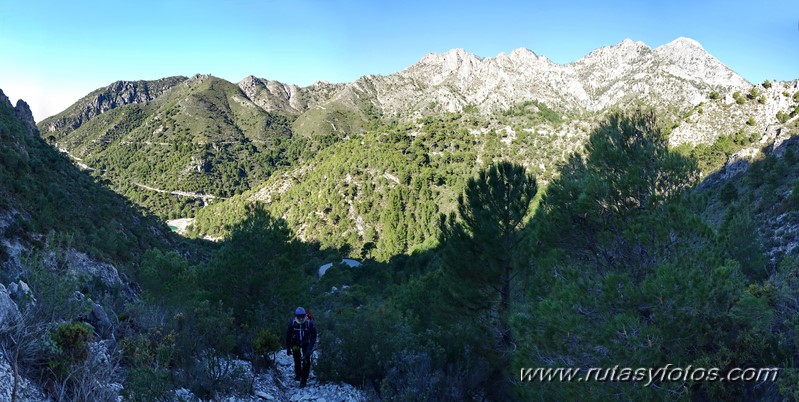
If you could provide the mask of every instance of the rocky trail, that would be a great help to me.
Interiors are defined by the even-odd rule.
[[[306,388],[300,388],[299,381],[294,380],[294,374],[293,359],[281,351],[276,357],[275,368],[257,377],[254,386],[255,394],[261,401],[266,400],[293,402],[305,401],[328,402],[353,402],[366,400],[362,392],[348,384],[322,383],[317,379],[312,366],[311,372]],[[318,356],[315,352],[314,357],[314,363]]]
[[[294,379],[293,359],[282,351],[276,354],[274,367],[253,375],[251,365],[243,361],[238,361],[252,377],[252,394],[222,397],[217,400],[227,402],[261,402],[265,401],[288,402],[359,402],[368,400],[363,392],[348,384],[330,383],[323,383],[318,380],[312,367],[311,373],[306,387],[300,389],[299,382]],[[180,389],[175,392],[175,400],[182,401],[202,401],[185,389]],[[314,365],[318,357],[318,353],[314,353]]]

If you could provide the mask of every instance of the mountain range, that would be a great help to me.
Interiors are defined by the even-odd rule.
[[[433,113],[460,111],[471,104],[484,113],[503,111],[520,102],[533,99],[569,112],[595,112],[630,102],[664,103],[681,108],[692,106],[702,101],[712,89],[721,92],[747,89],[751,84],[704,50],[698,42],[687,38],[679,38],[655,49],[629,39],[612,46],[600,48],[572,63],[560,65],[523,48],[491,58],[481,58],[462,49],[455,49],[443,54],[430,53],[405,70],[387,76],[367,75],[351,83],[335,84],[322,81],[305,87],[249,76],[237,84],[243,94],[240,104],[255,104],[264,111],[300,115],[315,110],[329,118],[338,110],[362,112],[369,107],[384,116],[405,119]],[[41,122],[44,132],[62,134],[74,130],[96,115],[122,105],[148,103],[187,78],[173,77],[149,82],[117,82],[91,93],[63,112]],[[194,80],[202,80],[205,76],[195,76]]]
[[[387,203],[392,178],[415,175],[406,166],[431,167],[447,178],[453,171],[452,163],[463,165],[455,170],[467,176],[492,160],[511,158],[525,165],[544,182],[551,179],[566,156],[579,149],[594,125],[608,112],[616,109],[655,108],[673,146],[710,146],[724,136],[755,138],[795,115],[797,82],[750,84],[691,39],[679,38],[655,49],[629,39],[612,46],[600,48],[570,64],[557,64],[524,48],[482,59],[461,49],[427,56],[404,70],[390,75],[368,75],[349,83],[318,82],[305,87],[249,76],[235,84],[213,76],[171,77],[153,81],[120,81],[90,93],[63,112],[39,122],[40,135],[130,199],[166,219],[193,217],[209,203],[219,204],[251,190],[243,199],[272,201],[271,193],[291,195],[274,213],[287,218],[301,236],[318,224],[308,197],[311,193],[327,200],[323,211],[350,205],[349,210],[334,215],[347,220],[360,245],[378,239],[382,227],[376,214],[364,210]],[[432,186],[433,197],[444,210],[453,205],[461,180],[451,177]],[[331,196],[349,193],[340,187],[345,179],[361,187],[366,180],[381,196],[365,202],[362,195]],[[411,141],[400,155],[384,148],[379,132]],[[363,151],[360,162],[340,161],[346,168],[330,171],[329,161],[342,152],[357,160]],[[308,175],[333,176],[336,184],[319,184],[309,189]],[[206,223],[200,234],[223,235],[223,225]],[[324,196],[319,188],[333,185]],[[408,149],[419,155],[407,159]]]

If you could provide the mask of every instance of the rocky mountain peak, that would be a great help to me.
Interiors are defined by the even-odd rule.
[[[109,110],[128,104],[146,104],[181,82],[185,81],[187,77],[178,76],[149,81],[117,81],[104,88],[99,89],[89,94],[58,115],[46,119],[41,122],[48,132],[58,131],[64,129],[70,131],[76,129],[89,120]]]
[[[716,87],[722,86],[726,87],[743,88],[749,86],[749,82],[729,68],[705,50],[700,43],[690,38],[681,37],[655,49],[655,54],[661,59],[666,71],[678,77]]]
[[[0,105],[7,105],[8,108],[12,108],[13,107],[8,97],[6,96],[2,90],[1,88],[0,90]]]
[[[677,51],[690,49],[693,50],[700,50],[705,51],[701,44],[697,41],[693,39],[685,37],[680,37],[672,41],[657,48],[656,50],[664,50]]]
[[[631,64],[640,59],[647,54],[651,53],[652,49],[644,43],[640,41],[635,42],[630,39],[626,39],[614,45],[599,48],[593,51],[586,56],[578,60],[573,64],[606,64],[609,62],[615,64],[623,63],[624,64]]]
[[[526,48],[517,48],[509,54],[501,53],[494,58],[487,60],[500,63],[507,60],[516,65],[531,65],[543,62],[546,63],[552,63],[545,56],[541,56]]]
[[[13,112],[18,119],[25,124],[27,131],[31,134],[39,134],[29,105],[20,98],[17,102],[16,107],[14,107],[10,100],[0,88],[0,107],[6,107]]]
[[[256,84],[260,81],[262,81],[253,75],[248,75],[238,83],[239,86],[249,86],[258,85]]]
[[[457,48],[448,51],[442,54],[430,53],[420,60],[419,65],[426,65],[440,67],[446,71],[454,71],[459,69],[463,66],[475,67],[482,59],[472,54],[461,48]]]
[[[38,135],[39,132],[32,114],[32,112],[29,106],[26,102],[21,99],[19,99],[14,109],[17,117],[25,124],[27,129],[30,134]]]
[[[300,88],[292,84],[285,84],[278,81],[258,78],[250,74],[237,84],[240,89],[245,93],[250,100],[258,106],[267,111],[283,111],[291,113],[300,113],[305,110],[306,103],[300,94]]]

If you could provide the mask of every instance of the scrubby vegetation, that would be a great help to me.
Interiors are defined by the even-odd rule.
[[[540,399],[557,400],[579,398],[588,386],[597,399],[612,399],[621,393],[637,400],[685,399],[744,400],[777,393],[788,395],[797,388],[790,370],[777,382],[756,387],[749,383],[663,382],[647,388],[635,383],[516,383],[520,367],[607,366],[659,367],[666,364],[717,367],[789,367],[795,344],[781,328],[789,318],[782,306],[793,296],[784,278],[793,275],[789,258],[777,267],[764,255],[764,247],[756,234],[770,201],[741,202],[760,193],[765,198],[796,172],[796,155],[756,162],[744,179],[719,192],[723,205],[705,202],[715,193],[695,187],[699,180],[699,165],[693,156],[671,151],[651,113],[615,114],[592,133],[584,151],[570,156],[538,202],[535,182],[523,166],[498,161],[474,174],[461,188],[448,218],[442,219],[430,246],[405,256],[400,253],[367,261],[359,268],[333,267],[320,281],[312,280],[313,265],[291,275],[311,282],[297,283],[298,288],[311,288],[302,301],[313,308],[321,332],[322,352],[317,370],[321,378],[369,385],[384,400]],[[205,286],[199,283],[176,293],[205,288],[191,298],[202,304],[220,300],[237,330],[235,337],[250,338],[230,342],[231,354],[254,348],[255,329],[281,319],[280,303],[291,305],[290,296],[249,298],[252,293],[235,287],[208,298],[226,287],[226,277],[217,277]],[[232,253],[270,248],[269,244],[290,244],[290,235],[281,232],[265,211],[249,209],[224,247]],[[322,250],[308,244],[292,252],[272,252],[286,270],[304,266],[302,261],[332,259],[341,249]],[[222,272],[264,265],[220,252],[219,263],[232,264]],[[276,310],[247,308],[257,300],[274,300]],[[181,268],[209,278],[209,267]],[[259,273],[241,273],[258,279]],[[758,174],[767,170],[783,173]]]

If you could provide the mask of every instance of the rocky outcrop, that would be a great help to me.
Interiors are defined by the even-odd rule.
[[[10,109],[14,107],[13,106],[8,98],[0,88],[0,107],[6,106]]]
[[[32,134],[38,134],[38,129],[35,122],[29,105],[20,98],[17,102],[16,107],[13,106],[10,100],[0,88],[0,107],[6,107],[13,111],[14,115],[24,124],[28,132]]]
[[[11,401],[14,388],[14,372],[1,350],[0,352],[0,401]],[[22,376],[17,387],[17,401],[22,402],[41,402],[49,400],[38,387]]]
[[[151,81],[117,81],[106,87],[95,91],[80,100],[65,111],[42,122],[43,130],[49,133],[58,133],[72,131],[91,119],[107,111],[123,105],[134,104],[146,104],[155,99],[179,83],[185,81],[187,77],[177,76]]]
[[[338,265],[339,266],[344,265],[350,268],[358,267],[362,265],[359,261],[351,259],[342,259]],[[331,262],[323,265],[318,268],[317,276],[320,278],[331,268],[335,265]]]
[[[20,98],[17,103],[14,109],[17,118],[25,124],[26,128],[31,135],[38,135],[39,133],[36,123],[33,117],[32,112],[28,104]]]
[[[307,107],[307,102],[298,86],[291,84],[284,84],[277,81],[260,79],[250,75],[237,84],[247,96],[258,106],[267,111],[280,111],[292,114],[298,114],[303,112]]]
[[[9,292],[4,285],[0,284],[0,337],[16,323],[20,316],[20,312],[16,303],[12,300],[13,292]],[[0,349],[0,401],[11,401],[14,390],[14,371],[10,362],[9,356],[4,355],[2,349]],[[45,401],[46,399],[39,389],[26,379],[20,376],[18,380],[16,392],[18,401]]]
[[[0,283],[0,330],[14,323],[19,317],[20,313],[17,304],[12,299],[12,295],[4,285]]]
[[[79,276],[88,276],[97,279],[110,289],[118,286],[124,286],[116,268],[110,264],[96,261],[92,259],[86,254],[73,249],[68,249],[64,254],[68,274]]]

